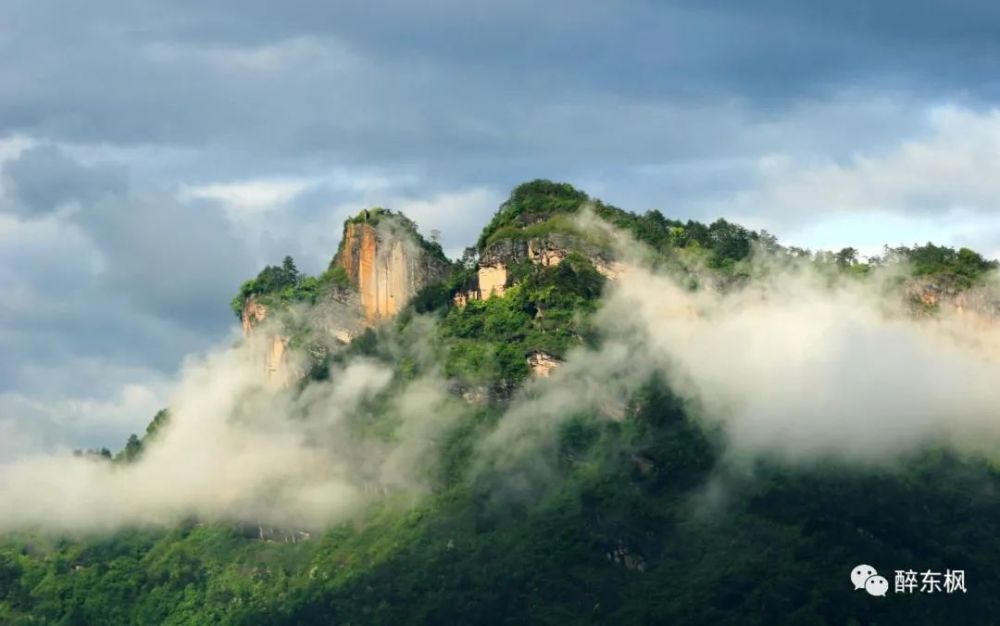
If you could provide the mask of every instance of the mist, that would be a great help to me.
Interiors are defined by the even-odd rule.
[[[578,347],[546,378],[530,379],[503,410],[494,428],[475,444],[471,476],[503,476],[506,487],[525,492],[554,477],[560,426],[577,414],[609,420],[629,419],[625,407],[643,385],[656,375],[684,400],[690,418],[722,435],[725,455],[736,460],[764,458],[793,466],[823,460],[855,467],[890,466],[930,446],[989,458],[1000,441],[1000,332],[988,315],[945,307],[932,316],[914,316],[898,287],[901,267],[889,265],[863,278],[838,278],[812,264],[757,251],[750,284],[715,290],[702,267],[654,267],[650,253],[623,234],[585,216],[580,228],[597,229],[616,248],[623,270],[609,285],[594,320],[601,339],[596,347]],[[449,381],[437,372],[431,339],[436,331],[431,317],[415,317],[396,338],[428,373],[404,382],[387,363],[356,356],[331,369],[330,380],[277,388],[262,363],[269,331],[265,325],[238,346],[219,348],[186,360],[169,401],[171,420],[134,463],[113,463],[62,454],[31,455],[0,465],[0,530],[39,528],[60,532],[99,532],[137,526],[166,526],[187,519],[267,525],[292,529],[319,529],[355,515],[375,500],[392,493],[412,502],[428,492],[442,441],[453,426],[476,410],[449,391]],[[305,354],[289,353],[288,371],[306,372]],[[378,422],[390,436],[363,436],[357,426]],[[321,328],[333,324],[319,311],[296,312]],[[693,275],[703,288],[689,289]]]
[[[514,474],[516,490],[553,473],[558,426],[578,413],[595,415],[600,419],[623,419],[623,405],[655,375],[684,400],[689,417],[724,437],[723,457],[730,462],[764,459],[792,465],[830,461],[857,468],[888,467],[931,447],[992,459],[1000,442],[1000,328],[990,314],[943,305],[932,315],[916,315],[899,286],[907,268],[901,263],[885,264],[863,278],[840,276],[809,261],[757,249],[749,272],[754,278],[747,285],[715,289],[706,270],[695,263],[682,268],[652,269],[650,250],[584,212],[578,226],[611,240],[627,269],[609,284],[595,322],[603,338],[599,347],[574,349],[551,377],[531,383],[481,446],[488,459],[503,450],[517,460],[498,463]],[[1000,303],[1000,279],[993,273],[979,295]],[[480,470],[496,470],[497,460],[480,462]],[[703,287],[694,291],[686,286],[694,279]]]
[[[125,526],[164,526],[189,518],[313,530],[354,514],[374,498],[391,491],[416,494],[424,490],[419,464],[437,431],[456,415],[441,383],[424,379],[393,388],[393,371],[384,364],[358,357],[331,372],[331,381],[310,384],[301,392],[276,387],[262,363],[268,334],[265,327],[241,345],[187,359],[170,399],[170,422],[134,463],[114,464],[97,459],[61,454],[31,455],[0,466],[0,530],[37,527],[58,531],[109,531]],[[391,396],[388,402],[377,403],[382,412],[403,423],[396,440],[359,438],[350,422],[370,413],[378,394]],[[292,354],[288,367],[294,370],[302,354]]]

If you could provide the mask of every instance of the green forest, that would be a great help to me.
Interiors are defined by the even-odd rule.
[[[1000,621],[1000,473],[987,459],[967,457],[947,448],[927,447],[894,467],[857,466],[826,460],[792,466],[763,458],[740,466],[727,462],[727,434],[654,373],[624,401],[623,419],[605,419],[599,406],[567,417],[559,425],[545,478],[526,471],[513,489],[510,468],[480,469],[476,443],[501,427],[506,411],[533,378],[528,358],[540,352],[560,360],[581,347],[599,347],[606,339],[596,321],[609,281],[586,251],[607,243],[580,228],[578,214],[584,210],[632,237],[648,252],[648,264],[696,292],[710,280],[735,291],[759,277],[758,255],[809,266],[833,282],[863,281],[880,267],[897,263],[907,274],[962,291],[979,286],[998,264],[969,249],[917,243],[863,259],[857,250],[812,251],[781,245],[774,236],[720,219],[710,223],[671,219],[658,210],[635,214],[604,203],[565,183],[537,180],[517,186],[445,279],[422,289],[396,319],[366,331],[340,350],[324,352],[298,384],[300,393],[327,380],[336,366],[363,357],[392,368],[394,379],[355,426],[359,438],[394,438],[399,425],[387,407],[398,386],[431,372],[442,377],[455,397],[474,390],[482,395],[440,439],[426,465],[430,486],[418,499],[388,492],[359,513],[292,541],[280,533],[268,538],[252,524],[191,519],[172,527],[143,526],[109,532],[62,533],[27,528],[0,536],[0,624],[133,624],[166,625],[241,624],[505,624],[988,624]],[[541,238],[558,232],[581,244],[556,265],[513,265],[503,295],[457,305],[454,299],[474,281],[477,259],[498,242]],[[331,292],[354,289],[343,269],[333,266],[320,276],[305,276],[289,256],[242,284],[231,302],[237,317],[251,295],[272,306],[315,305]],[[893,594],[881,599],[853,589],[848,573],[861,562],[874,564],[892,585],[894,570],[964,570],[967,592]],[[169,406],[155,416],[146,432],[98,451],[80,451],[97,462],[126,466],[140,461],[172,423]],[[417,236],[415,223],[405,220],[424,249],[444,258],[439,245]],[[400,215],[378,209],[368,219],[394,219]]]

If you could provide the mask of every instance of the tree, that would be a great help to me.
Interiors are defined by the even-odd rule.
[[[293,284],[297,282],[300,276],[293,259],[291,256],[287,256],[283,259],[282,270],[284,281],[287,284]]]
[[[475,246],[471,246],[464,249],[461,259],[461,265],[466,269],[474,269],[478,264],[478,251]]]
[[[857,260],[858,251],[852,247],[845,247],[835,254],[835,258],[836,264],[841,267],[848,267],[855,264]]]
[[[713,263],[717,266],[722,266],[729,262],[739,261],[749,256],[751,251],[751,242],[754,237],[752,233],[743,227],[729,222],[720,218],[711,224],[708,228],[708,242],[714,254]]]
[[[134,433],[129,436],[124,449],[119,455],[118,460],[125,462],[132,462],[138,458],[142,451],[142,444],[137,435]]]
[[[761,230],[758,235],[758,240],[763,249],[769,252],[777,252],[780,248],[777,237],[765,230]]]

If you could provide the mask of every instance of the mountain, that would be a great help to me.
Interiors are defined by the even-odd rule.
[[[12,531],[0,540],[0,624],[882,624],[993,623],[1000,612],[1000,479],[987,430],[972,430],[988,403],[963,405],[962,387],[990,399],[991,364],[958,358],[993,336],[1000,303],[993,276],[997,264],[970,250],[927,245],[886,249],[881,257],[861,260],[853,249],[816,253],[780,245],[773,237],[720,219],[710,224],[622,211],[565,184],[537,179],[516,188],[462,259],[452,262],[401,213],[372,208],[346,221],[341,245],[322,276],[304,276],[289,257],[244,283],[231,303],[259,368],[281,396],[299,399],[309,410],[286,417],[311,450],[335,450],[348,459],[337,476],[366,495],[360,506],[318,528],[293,516],[297,500],[281,500],[288,513],[280,523],[243,516],[203,518],[193,511],[183,521],[53,533],[42,524]],[[87,463],[109,463],[118,475],[144,468],[144,456],[170,444],[173,406],[112,461],[98,454]],[[895,592],[895,571],[964,572],[967,590]],[[891,584],[888,597],[875,597],[850,585],[850,572],[868,563]],[[339,383],[359,376],[362,388],[385,374],[375,393],[340,393]],[[797,373],[840,356],[808,387],[798,387]],[[903,355],[885,362],[912,371],[887,379],[880,357],[886,353]],[[940,351],[926,357],[916,347],[925,327]],[[788,422],[772,423],[772,410],[794,403]],[[901,401],[899,405],[860,401],[864,394]],[[725,411],[750,402],[741,422]],[[901,412],[903,420],[879,429],[879,420]],[[929,406],[925,421],[905,419]],[[809,419],[824,420],[819,430],[804,427]],[[288,484],[266,482],[267,495]],[[358,409],[341,417],[337,403]],[[811,416],[816,407],[842,412]],[[934,435],[916,439],[908,427]]]
[[[343,269],[358,292],[365,320],[369,324],[393,317],[406,306],[415,294],[428,285],[442,281],[451,267],[439,245],[430,243],[418,233],[414,224],[404,216],[384,209],[367,210],[345,223],[341,247],[330,266]]]

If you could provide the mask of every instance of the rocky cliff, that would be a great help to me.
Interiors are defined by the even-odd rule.
[[[358,294],[348,290],[333,290],[311,306],[279,307],[280,319],[273,319],[272,307],[262,302],[255,294],[248,297],[243,308],[242,323],[244,337],[254,342],[254,352],[266,374],[269,384],[278,387],[286,386],[303,377],[306,372],[302,363],[291,363],[289,359],[291,336],[296,335],[299,346],[315,360],[321,360],[334,345],[347,343],[364,331],[366,324],[362,314]]]
[[[268,383],[276,387],[283,387],[296,377],[290,370],[287,361],[287,352],[289,337],[273,328],[269,329],[265,336],[256,336],[256,331],[268,318],[269,308],[252,295],[247,299],[243,309],[242,326],[244,337],[248,339],[252,337],[257,341],[254,347],[255,356],[261,363],[266,375]]]
[[[404,216],[383,209],[365,210],[345,223],[341,245],[327,272],[316,278],[300,274],[289,257],[281,267],[269,266],[255,279],[245,282],[233,304],[240,318],[244,336],[251,341],[269,382],[277,386],[285,386],[301,378],[311,364],[320,363],[335,345],[348,343],[370,326],[393,317],[404,308],[418,291],[427,285],[443,281],[451,269],[439,246],[424,240],[416,231],[416,225]],[[292,337],[296,346],[307,356],[302,363],[290,364]]]
[[[589,242],[580,236],[572,233],[553,232],[546,235],[532,238],[510,238],[493,242],[485,247],[480,253],[475,284],[455,295],[455,303],[460,306],[473,299],[487,299],[493,296],[502,296],[510,282],[510,268],[517,264],[527,262],[543,266],[556,266],[571,253],[576,252],[586,257],[593,263],[596,270],[609,279],[616,279],[625,268],[624,264],[616,260],[609,250]]]
[[[1000,286],[993,282],[987,282],[969,286],[949,275],[915,277],[906,280],[902,286],[904,296],[911,306],[912,311],[919,316],[942,312],[958,314],[956,318],[967,324],[982,329],[995,328],[1000,318]]]
[[[342,267],[358,292],[362,311],[368,324],[394,317],[420,289],[430,284],[443,280],[450,268],[443,256],[432,252],[407,225],[400,216],[392,215],[369,221],[370,212],[366,211],[358,218],[346,222],[341,247],[333,261],[334,265]]]

